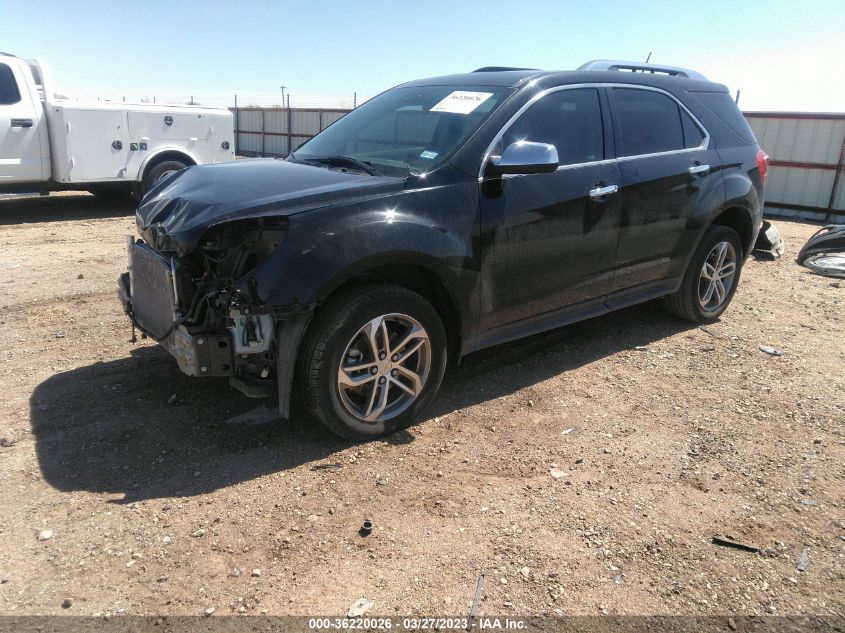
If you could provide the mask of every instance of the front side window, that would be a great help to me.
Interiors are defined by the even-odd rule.
[[[679,150],[686,148],[680,108],[673,99],[661,93],[649,90],[622,88],[613,88],[613,101],[621,135],[620,143],[621,149],[620,156],[633,156]],[[700,144],[701,138],[697,142],[694,146]]]
[[[333,157],[348,157],[372,166],[380,173],[389,174],[400,172],[422,173],[430,171],[446,161],[467,141],[490,115],[514,90],[497,86],[418,86],[395,88],[368,101],[298,148],[292,156],[292,160],[311,161]]]
[[[554,145],[557,149],[560,165],[570,165],[602,160],[604,155],[603,128],[599,95],[595,88],[561,90],[546,95],[532,105],[505,131],[502,141],[502,149],[514,142],[526,140]]]
[[[7,64],[0,64],[0,105],[9,105],[14,104],[20,101],[20,95],[17,84],[11,69]]]

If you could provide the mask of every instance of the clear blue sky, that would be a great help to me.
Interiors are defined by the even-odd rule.
[[[566,70],[594,58],[643,60],[651,50],[653,61],[692,67],[742,93],[740,105],[747,109],[845,111],[845,2],[816,0],[607,2],[602,0],[501,2],[494,0],[387,2],[316,0],[312,2],[124,0],[0,0],[0,49],[25,57],[39,56],[51,65],[59,90],[70,96],[138,99],[155,95],[161,100],[186,100],[192,95],[202,103],[226,105],[237,91],[243,104],[280,102],[280,85],[289,86],[293,105],[329,104],[352,96],[370,96],[409,79],[464,71],[485,65],[507,65]]]

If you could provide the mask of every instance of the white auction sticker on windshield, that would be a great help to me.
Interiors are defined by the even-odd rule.
[[[464,114],[469,114],[490,97],[494,93],[462,91],[454,91],[430,109],[431,112],[442,112]]]

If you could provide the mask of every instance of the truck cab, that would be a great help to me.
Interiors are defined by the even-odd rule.
[[[0,193],[80,189],[96,193],[134,190],[137,194],[151,188],[157,181],[173,172],[194,165],[234,160],[234,135],[232,115],[228,110],[209,107],[101,102],[87,103],[55,97],[49,68],[40,59],[25,60],[0,52]]]
[[[49,146],[41,95],[38,92],[29,67],[24,61],[0,53],[0,185],[12,183],[35,182],[44,182],[50,178]]]

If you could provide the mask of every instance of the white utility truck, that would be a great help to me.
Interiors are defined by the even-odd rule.
[[[142,193],[166,175],[188,166],[234,160],[233,115],[228,110],[196,106],[181,106],[100,102],[87,104],[56,97],[48,67],[38,59],[23,59],[0,52],[0,193],[37,192],[72,189],[85,190],[98,194]]]

